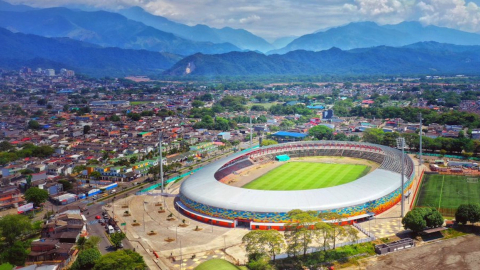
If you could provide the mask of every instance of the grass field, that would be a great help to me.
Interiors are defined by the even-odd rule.
[[[195,268],[195,270],[235,270],[244,269],[238,267],[227,261],[222,259],[212,259],[202,263]]]
[[[469,176],[447,175],[425,175],[417,197],[416,206],[429,207],[434,207],[440,210],[444,214],[451,214],[449,210],[458,208],[459,204],[470,203],[480,203],[480,183],[470,183],[466,181],[469,179],[477,179],[480,177]]]
[[[248,102],[247,107],[250,108],[255,105],[259,105],[263,106],[267,109],[268,109],[272,106],[278,104],[278,102],[272,102],[270,103],[249,103]]]
[[[261,190],[304,190],[330,187],[344,184],[353,181],[366,174],[371,169],[367,166],[363,165],[339,164],[316,163],[310,162],[288,162],[276,168],[247,184],[242,188]]]
[[[150,103],[152,102],[150,101],[130,101],[130,105],[134,106],[139,105]]]

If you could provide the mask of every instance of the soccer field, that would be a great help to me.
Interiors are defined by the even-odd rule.
[[[440,175],[425,175],[421,185],[416,203],[416,206],[429,207],[435,207],[444,213],[453,212],[448,210],[456,209],[460,204],[469,203],[480,203],[480,183],[478,183],[478,176]]]
[[[370,167],[363,165],[339,164],[333,164],[306,162],[289,162],[276,168],[247,184],[242,188],[261,190],[303,190],[325,188],[344,184],[353,181],[366,174],[370,169]]]

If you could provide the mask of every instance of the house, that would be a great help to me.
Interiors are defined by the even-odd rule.
[[[222,132],[218,134],[217,133],[217,138],[220,140],[228,140],[232,137],[231,136],[230,132]]]

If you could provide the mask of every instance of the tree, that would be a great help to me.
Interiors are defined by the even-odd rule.
[[[285,237],[288,243],[287,248],[290,253],[296,256],[299,251],[302,250],[305,256],[309,245],[313,242],[314,231],[308,228],[317,220],[316,212],[312,211],[304,211],[297,209],[295,209],[288,212],[288,215],[291,221],[286,226]]]
[[[59,180],[58,183],[62,184],[63,188],[64,191],[68,191],[72,189],[73,188],[73,184],[69,181],[65,179],[61,179],[63,180]]]
[[[325,253],[328,247],[328,241],[331,239],[332,229],[331,225],[327,223],[323,222],[317,222],[315,225],[316,234],[319,239],[319,243],[321,239],[322,243],[323,242],[322,246],[323,246]]]
[[[71,270],[76,270],[91,269],[95,266],[97,261],[102,257],[100,251],[96,248],[92,248],[81,251],[76,260],[73,264],[71,268]]]
[[[469,222],[471,223],[475,223],[480,221],[480,206],[477,204],[463,204],[458,207],[456,212],[455,215],[455,219],[457,222],[465,225]]]
[[[0,219],[0,232],[3,237],[5,242],[11,245],[22,235],[27,233],[31,230],[32,226],[27,216],[21,215],[7,215]]]
[[[359,240],[358,231],[357,229],[352,226],[349,226],[346,230],[346,234],[348,238],[351,242],[357,242]]]
[[[203,107],[205,104],[205,103],[199,100],[194,100],[192,103],[192,107],[197,108]]]
[[[333,138],[333,130],[330,128],[326,126],[322,125],[318,125],[314,127],[313,127],[308,131],[310,136],[311,136],[319,140],[329,140]]]
[[[441,214],[434,208],[415,208],[408,212],[402,220],[402,225],[403,223],[405,229],[410,229],[415,232],[420,232],[427,228],[433,228],[441,226],[443,224],[444,220]]]
[[[123,240],[127,236],[122,232],[116,232],[118,233],[114,233],[110,234],[110,239],[112,243],[115,248],[119,248],[120,247]]]
[[[37,99],[37,104],[41,106],[45,106],[47,104],[47,100],[45,99],[39,99],[38,101]]]
[[[35,206],[39,206],[47,200],[49,196],[48,191],[35,187],[31,187],[33,188],[29,188],[25,193],[25,199],[29,202],[35,203],[34,204]]]
[[[98,260],[93,268],[95,270],[109,270],[114,269],[137,270],[142,270],[147,268],[142,256],[136,252],[126,249],[128,250],[120,250],[113,252],[107,254],[103,256]]]
[[[137,162],[138,160],[139,159],[135,156],[132,156],[129,160],[130,163],[133,164]]]
[[[84,127],[83,125],[83,132],[84,134],[88,134],[91,128],[89,125],[85,125]]]
[[[265,146],[278,144],[278,142],[274,140],[266,139],[264,140],[262,140],[262,142],[261,146]]]
[[[293,121],[289,120],[285,120],[278,126],[282,129],[284,129],[288,130],[294,127],[295,125],[295,123]]]
[[[28,128],[31,129],[37,130],[40,129],[40,124],[35,120],[30,120],[28,123]]]
[[[10,143],[7,141],[4,141],[0,142],[0,152],[7,151],[14,149],[14,146]]]
[[[79,166],[75,166],[72,171],[74,172],[72,173],[80,173],[85,170],[86,170],[86,166],[84,165],[77,165]]]
[[[7,247],[2,253],[2,260],[7,262],[13,265],[24,265],[26,259],[28,255],[28,251],[29,245],[25,242],[19,241],[15,241],[13,245]]]
[[[369,128],[363,132],[363,141],[376,144],[381,144],[383,140],[384,132],[382,129],[374,128]]]
[[[84,237],[80,237],[77,242],[77,246],[79,250],[84,250],[93,248],[97,248],[98,244],[101,240],[101,238],[97,236],[90,236],[88,239]]]
[[[94,172],[90,173],[90,177],[93,177],[94,179],[98,179],[102,177],[102,174],[101,173],[97,171],[92,171]]]
[[[248,233],[242,238],[242,242],[246,243],[246,247],[247,253],[252,254],[260,253],[268,255],[272,257],[275,262],[275,256],[280,252],[284,245],[284,241],[283,237],[279,232],[275,230],[271,230],[263,231],[256,230]]]

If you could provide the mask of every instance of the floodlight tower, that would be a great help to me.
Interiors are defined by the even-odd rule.
[[[402,151],[401,171],[401,216],[403,219],[404,215],[404,171],[405,155],[404,151],[405,145],[405,140],[403,137],[399,137],[398,139],[397,137],[397,148],[401,149]]]
[[[419,172],[420,174],[420,170],[422,163],[422,132],[422,113],[420,113],[419,116],[420,127],[419,142]]]
[[[163,133],[161,130],[159,133],[159,164],[160,168],[159,170],[159,174],[161,181],[161,192],[163,195],[164,191],[164,187],[163,170],[163,164],[162,151],[162,147]]]

